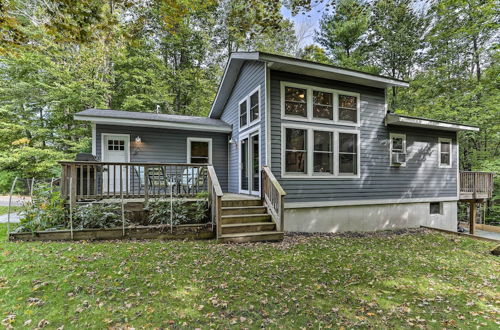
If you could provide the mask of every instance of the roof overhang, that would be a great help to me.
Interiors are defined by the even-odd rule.
[[[431,129],[449,131],[470,131],[477,132],[480,130],[478,127],[465,125],[454,123],[442,121],[433,120],[422,118],[406,116],[398,115],[399,114],[388,113],[386,116],[385,121],[387,125],[410,127],[426,128]]]
[[[134,119],[93,116],[79,115],[77,114],[73,116],[75,120],[89,121],[93,123],[105,125],[144,127],[174,129],[184,130],[201,131],[211,132],[228,133],[232,131],[231,127],[218,127],[206,125],[194,124],[180,123],[161,121],[154,120]]]
[[[219,118],[235,83],[244,62],[250,60],[266,62],[269,69],[317,77],[378,88],[385,88],[394,86],[401,87],[409,87],[409,83],[405,81],[383,76],[371,74],[355,70],[346,69],[330,65],[277,55],[260,52],[240,52],[236,53],[232,53],[227,64],[217,93],[210,112],[209,117],[214,118]]]

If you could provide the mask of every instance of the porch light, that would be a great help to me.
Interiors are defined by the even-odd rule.
[[[231,137],[229,140],[229,144],[235,144],[236,142],[236,140]]]
[[[136,136],[135,141],[137,143],[141,143],[142,141],[141,137],[140,136]]]

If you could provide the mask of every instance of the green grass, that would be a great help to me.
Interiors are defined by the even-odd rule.
[[[299,236],[287,237],[283,243],[265,243],[250,245],[224,245],[209,241],[133,241],[88,243],[45,243],[5,242],[5,226],[0,227],[0,320],[19,328],[25,324],[34,327],[47,321],[50,327],[80,328],[127,327],[143,328],[158,327],[221,328],[234,327],[257,328],[262,327],[305,328],[336,327],[378,327],[470,328],[479,326],[497,328],[500,321],[498,305],[500,298],[499,259],[488,252],[495,244],[437,233],[417,232],[396,235],[380,234],[363,237]]]
[[[0,215],[7,214],[8,212],[8,206],[0,206]],[[11,208],[11,212],[16,212],[21,208],[18,206],[12,206]]]

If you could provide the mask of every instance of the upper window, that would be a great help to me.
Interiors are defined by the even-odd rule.
[[[313,91],[313,118],[321,118],[333,120],[334,119],[333,100],[333,94],[331,93],[319,91]]]
[[[335,123],[337,122],[342,124],[357,125],[359,121],[360,102],[358,93],[347,92],[324,88],[285,82],[281,82],[282,108],[282,117],[287,119],[300,121],[317,122],[322,122],[329,121]]]
[[[187,142],[187,162],[193,164],[207,164],[211,163],[212,145],[211,147],[212,140],[208,138],[188,138]]]
[[[391,165],[398,166],[406,166],[406,135],[404,134],[390,133],[390,159]]]
[[[260,105],[260,86],[255,90],[253,91],[242,100],[239,104],[239,125],[240,129],[245,127],[251,124],[259,119]]]
[[[285,114],[294,116],[307,117],[307,91],[306,89],[290,87],[285,87]]]
[[[451,167],[451,139],[443,138],[439,138],[439,167],[442,167],[447,168]]]
[[[358,132],[338,132],[334,129],[328,129],[298,126],[294,125],[284,125],[283,130],[284,137],[283,152],[283,176],[297,176],[301,177],[318,176],[350,176],[359,177],[359,136]]]
[[[357,109],[358,99],[356,96],[339,94],[339,121],[346,121],[356,123],[357,121]]]
[[[307,152],[306,148],[307,144],[307,131],[302,129],[287,128],[286,131],[285,162],[285,166],[286,172],[291,173],[306,173],[307,169],[306,165],[307,157]]]

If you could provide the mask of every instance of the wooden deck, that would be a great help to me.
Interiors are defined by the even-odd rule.
[[[475,172],[465,171],[460,173],[460,190],[459,199],[462,201],[475,201],[479,202],[488,199],[492,197],[493,187],[493,180],[494,174],[487,172]]]

